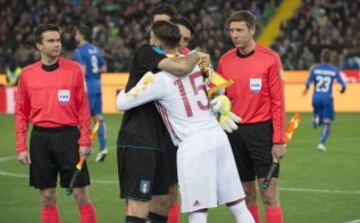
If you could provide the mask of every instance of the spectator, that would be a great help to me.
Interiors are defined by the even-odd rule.
[[[100,48],[108,64],[108,72],[128,71],[128,61],[133,50],[143,44],[149,28],[148,20],[149,14],[155,6],[163,1],[157,0],[131,1],[99,0],[95,1],[85,0],[61,0],[49,2],[45,1],[28,0],[24,1],[11,1],[7,4],[0,2],[0,46],[0,70],[4,70],[9,61],[6,57],[15,57],[21,66],[27,65],[40,58],[34,47],[32,47],[32,34],[36,23],[57,23],[62,28],[63,56],[71,55],[76,46],[72,31],[76,25],[81,24],[91,25],[94,31],[92,42]],[[196,25],[195,29],[198,34],[188,48],[200,47],[212,53],[216,61],[219,56],[231,47],[231,43],[225,35],[223,22],[235,9],[251,9],[260,17],[264,12],[265,4],[279,5],[279,0],[270,3],[266,0],[259,0],[255,1],[245,0],[239,3],[235,0],[224,1],[220,0],[206,0],[201,2],[194,0],[184,2],[180,0],[173,0],[172,4],[179,8],[179,13],[189,18]],[[207,43],[209,38],[214,42],[210,47]]]
[[[354,62],[360,56],[360,46],[359,42],[360,34],[357,30],[360,29],[358,21],[360,18],[359,10],[360,6],[360,1],[331,1],[303,0],[303,3],[294,16],[288,21],[282,24],[280,34],[272,46],[273,49],[278,51],[284,65],[284,69],[308,69],[314,63],[320,61],[320,53],[323,48],[328,48],[338,52],[340,54],[335,65],[343,69],[358,69]],[[291,44],[284,44],[285,40],[290,40]]]

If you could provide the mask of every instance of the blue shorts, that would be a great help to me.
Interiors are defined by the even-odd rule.
[[[333,120],[335,117],[333,101],[333,98],[327,97],[313,97],[313,102],[312,102],[314,113],[314,115],[319,116],[320,120],[325,119],[329,119]]]
[[[91,116],[93,116],[97,115],[102,114],[102,97],[101,93],[96,93],[94,94],[88,94],[90,110]]]

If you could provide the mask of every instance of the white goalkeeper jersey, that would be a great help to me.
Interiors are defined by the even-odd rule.
[[[123,90],[117,95],[116,105],[119,110],[128,110],[132,108],[146,103],[151,101],[155,101],[158,109],[172,137],[174,144],[177,145],[182,141],[193,134],[206,129],[219,128],[219,124],[211,111],[205,84],[202,75],[198,66],[196,66],[191,73],[182,77],[177,77],[169,73],[164,71],[154,74],[150,72],[146,73],[142,79],[138,82],[136,86],[131,89],[127,92]]]

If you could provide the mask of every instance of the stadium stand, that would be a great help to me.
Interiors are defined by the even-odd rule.
[[[38,1],[34,0],[12,1],[0,0],[0,49],[0,72],[4,73],[5,67],[15,59],[20,66],[24,66],[36,60],[39,56],[32,41],[32,33],[36,24],[52,22],[62,26],[63,55],[71,58],[76,44],[73,37],[73,27],[80,23],[91,24],[93,28],[93,43],[101,48],[110,72],[127,71],[129,58],[132,51],[146,40],[150,23],[150,13],[155,6],[166,1],[154,0],[136,0],[132,1],[124,0],[60,0]],[[281,0],[259,0],[255,1],[247,0],[240,1],[232,0],[227,1],[219,0],[191,1],[172,0],[166,2],[175,6],[180,13],[190,18],[195,26],[196,33],[190,46],[198,46],[207,51],[214,56],[214,63],[221,54],[229,49],[232,45],[225,32],[225,20],[234,10],[245,9],[251,10],[259,19],[260,27],[264,25],[276,11],[276,7],[280,4]]]
[[[319,62],[320,53],[323,48],[330,48],[337,52],[337,66],[342,69],[360,69],[360,22],[360,14],[358,13],[360,9],[360,1],[354,1],[348,0],[344,1],[328,0],[303,0],[302,5],[291,19],[283,23],[281,27],[280,33],[276,40],[271,47],[280,54],[285,70],[298,70],[307,69],[315,62]]]

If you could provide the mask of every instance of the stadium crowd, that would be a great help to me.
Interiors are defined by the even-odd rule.
[[[7,66],[15,62],[22,67],[36,60],[39,56],[33,44],[32,35],[34,28],[37,24],[50,22],[58,24],[62,29],[63,54],[67,57],[72,58],[76,43],[74,39],[74,26],[78,24],[87,24],[93,26],[93,43],[102,50],[110,72],[127,71],[130,56],[133,50],[147,40],[151,12],[154,7],[165,1],[157,0],[136,0],[132,1],[124,0],[61,0],[39,1],[34,0],[16,1],[0,0],[0,63],[0,73],[3,73]],[[308,69],[312,63],[319,60],[319,54],[322,47],[328,47],[333,48],[339,52],[339,68],[359,68],[359,31],[359,23],[356,23],[360,18],[358,1],[307,0],[303,0],[302,6],[292,19],[282,24],[280,34],[272,47],[281,55],[285,69]],[[177,0],[171,0],[166,2],[175,5],[179,13],[191,19],[195,27],[196,32],[190,44],[190,48],[198,46],[210,53],[213,57],[215,63],[224,52],[231,48],[231,40],[224,31],[225,19],[234,11],[240,9],[247,9],[253,12],[259,19],[260,29],[274,13],[281,0],[259,0],[255,1],[245,0],[241,1],[231,0],[227,1],[215,0],[198,1],[194,0],[185,1]]]
[[[73,30],[74,26],[81,23],[90,24],[93,28],[93,43],[102,49],[105,58],[110,72],[119,71],[127,71],[130,56],[133,50],[147,40],[148,31],[150,23],[150,14],[153,8],[164,1],[158,0],[137,0],[131,1],[123,0],[119,1],[111,0],[62,0],[40,1],[33,0],[19,1],[12,1],[0,0],[0,45],[0,72],[4,72],[5,67],[15,59],[21,67],[39,58],[38,52],[35,50],[31,34],[37,24],[50,22],[58,24],[62,29],[63,54],[67,57],[73,57],[73,51],[76,46]],[[264,23],[275,10],[275,5],[279,4],[280,0],[259,0],[255,1],[245,0],[239,2],[235,0],[226,1],[216,0],[197,1],[193,0],[187,1],[173,0],[167,2],[175,6],[179,13],[190,18],[195,27],[196,33],[190,46],[198,46],[206,50],[217,60],[221,54],[231,47],[231,41],[224,31],[225,20],[234,10],[243,9],[250,9]]]
[[[360,21],[360,1],[354,1],[348,0],[344,1],[328,0],[304,0],[301,6],[293,17],[288,21],[284,22],[281,26],[281,30],[279,36],[271,47],[280,54],[285,69],[307,69],[315,62],[320,62],[320,53],[323,48],[328,48],[337,52],[337,58],[335,65],[342,69],[360,69],[360,25],[358,21]]]

